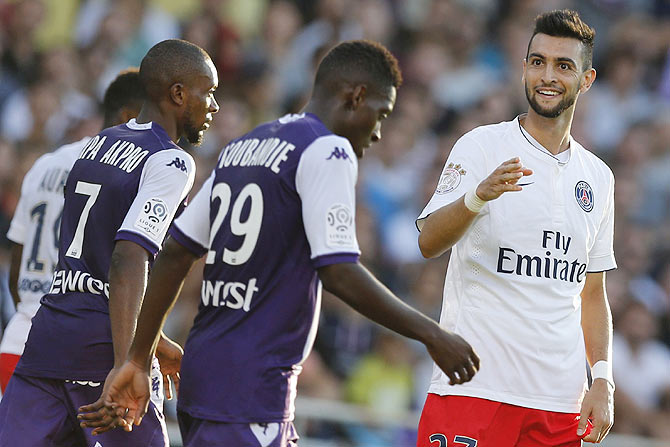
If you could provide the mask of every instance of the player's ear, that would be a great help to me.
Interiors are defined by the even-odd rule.
[[[185,103],[185,98],[186,94],[183,83],[176,83],[171,85],[170,90],[169,89],[171,99],[176,105],[181,106]]]
[[[595,80],[596,76],[596,71],[593,67],[585,72],[582,78],[580,85],[580,93],[584,93],[589,90],[591,86]]]
[[[351,93],[351,107],[354,111],[364,103],[367,96],[367,86],[363,84],[359,84],[354,87]]]

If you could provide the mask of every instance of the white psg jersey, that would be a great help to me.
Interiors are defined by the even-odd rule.
[[[7,234],[8,239],[23,246],[18,282],[19,302],[17,312],[8,325],[3,337],[0,352],[21,355],[30,327],[30,321],[38,309],[41,297],[49,291],[53,274],[58,260],[57,246],[64,199],[63,188],[70,170],[82,149],[91,137],[87,137],[79,141],[65,145],[53,152],[41,156],[34,164],[25,176],[22,184],[21,195]]]
[[[446,278],[440,325],[464,337],[481,357],[481,369],[470,383],[450,387],[448,377],[435,367],[429,393],[471,396],[542,410],[573,413],[579,411],[586,385],[585,349],[581,325],[581,295],[587,274],[616,268],[613,250],[614,181],[613,172],[599,159],[571,138],[567,161],[558,160],[527,134],[523,134],[517,117],[514,121],[476,128],[459,139],[449,156],[434,194],[416,222],[419,229],[429,214],[458,199],[475,187],[503,162],[518,156],[524,166],[533,170],[533,175],[520,178],[523,191],[504,193],[501,197],[486,204],[461,240],[453,247]]]

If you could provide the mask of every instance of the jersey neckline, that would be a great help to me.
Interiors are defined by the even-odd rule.
[[[520,122],[520,118],[526,114],[519,114],[514,120],[519,135],[524,142],[524,146],[533,149],[532,152],[536,154],[543,154],[543,156],[539,157],[548,161],[554,161],[558,166],[563,167],[567,165],[572,158],[573,153],[576,147],[575,141],[570,134],[569,139],[569,147],[558,156],[553,154],[540,143],[527,131],[523,127]]]

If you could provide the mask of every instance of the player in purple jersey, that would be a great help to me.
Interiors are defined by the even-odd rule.
[[[215,170],[184,213],[176,220],[164,252],[157,258],[138,323],[138,330],[127,360],[110,386],[106,408],[82,407],[84,425],[108,429],[121,424],[128,431],[143,418],[149,395],[149,360],[165,317],[178,294],[185,276],[199,256],[206,256],[200,308],[185,347],[178,404],[180,426],[185,446],[295,446],[298,438],[292,423],[297,377],[313,343],[318,322],[322,286],[371,319],[403,335],[423,342],[437,363],[457,384],[471,380],[479,366],[479,358],[464,339],[440,329],[437,323],[403,303],[371,275],[358,261],[360,253],[355,234],[355,187],[358,161],[367,147],[381,139],[381,122],[392,112],[401,78],[396,59],[382,45],[364,40],[340,43],[320,62],[311,99],[304,112],[266,123],[228,144],[221,153]]]
[[[65,145],[58,149],[39,158],[24,177],[20,199],[6,237],[12,241],[9,285],[17,310],[4,333],[0,345],[0,388],[4,391],[23,350],[31,325],[31,320],[38,309],[40,298],[50,290],[52,274],[55,270],[58,259],[57,245],[63,206],[63,188],[69,172],[79,154],[91,137],[85,137],[79,141]],[[120,72],[107,89],[103,98],[104,128],[119,125],[137,116],[142,106],[144,95],[137,67]]]
[[[166,40],[152,47],[142,61],[138,75],[146,96],[138,117],[124,124],[103,130],[83,147],[67,178],[59,244],[59,260],[49,293],[43,297],[20,361],[0,405],[0,446],[121,446],[136,445],[166,447],[168,442],[162,408],[161,376],[154,359],[153,364],[152,400],[148,426],[134,433],[110,432],[94,440],[90,430],[81,430],[76,417],[78,406],[96,399],[103,403],[107,387],[102,385],[111,381],[127,354],[145,288],[149,261],[157,255],[173,217],[192,186],[195,168],[193,159],[173,142],[182,136],[198,144],[218,107],[213,95],[218,83],[217,72],[209,56],[200,47],[181,40]],[[180,355],[178,351],[171,367],[178,368]]]

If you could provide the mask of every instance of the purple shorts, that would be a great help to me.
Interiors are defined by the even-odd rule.
[[[178,411],[178,419],[184,447],[199,447],[203,446],[220,447],[297,447],[298,435],[292,422],[250,423],[228,423],[195,418],[184,412]]]
[[[91,435],[92,429],[81,429],[76,418],[78,407],[98,400],[102,390],[102,383],[78,382],[30,377],[14,374],[0,403],[0,447],[46,447],[61,446],[84,447],[94,446],[115,447],[138,446],[165,447],[169,445],[164,417],[152,402],[140,426],[134,427],[132,432],[115,429],[96,436]]]

